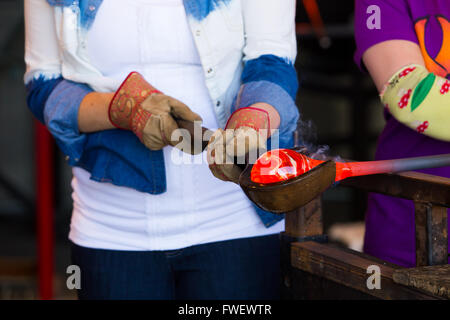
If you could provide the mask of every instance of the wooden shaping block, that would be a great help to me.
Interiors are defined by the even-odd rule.
[[[350,250],[337,247],[327,244],[322,244],[314,242],[302,242],[300,243],[292,243],[291,248],[291,265],[296,268],[316,276],[330,280],[344,287],[351,288],[368,295],[381,299],[393,300],[400,299],[418,299],[422,300],[435,299],[442,299],[442,297],[430,293],[418,288],[414,288],[393,282],[393,276],[394,272],[402,267],[382,261],[373,257]],[[381,289],[369,289],[367,285],[367,280],[370,275],[367,272],[367,268],[372,265],[376,265],[380,268],[381,276]]]
[[[426,291],[432,294],[441,296],[450,299],[450,265],[442,265],[440,266],[428,266],[416,268],[395,270],[393,274],[393,279],[396,283],[421,289]]]

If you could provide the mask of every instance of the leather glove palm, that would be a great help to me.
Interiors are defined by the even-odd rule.
[[[266,151],[266,142],[270,133],[270,122],[268,112],[262,109],[251,107],[236,110],[230,117],[227,123],[225,130],[219,129],[214,133],[209,142],[208,147],[208,161],[210,169],[215,177],[224,181],[230,181],[238,183],[240,174],[242,171],[236,164],[236,160],[240,164],[244,164],[245,160],[252,162],[261,154]]]

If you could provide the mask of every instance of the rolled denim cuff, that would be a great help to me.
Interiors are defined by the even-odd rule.
[[[44,112],[45,104],[49,96],[54,89],[63,79],[62,77],[58,76],[54,78],[47,78],[42,74],[36,78],[31,78],[31,81],[26,82],[27,100],[27,104],[30,110],[33,114],[41,123],[45,124],[44,117]]]
[[[268,81],[263,80],[261,81],[256,81],[247,83],[242,85],[235,102],[233,105],[235,110],[242,108],[247,107],[256,103],[266,103],[274,107],[280,115],[280,125],[279,129],[281,135],[287,134],[291,134],[296,130],[297,122],[299,118],[299,112],[294,100],[292,98],[283,88],[276,84]]]
[[[86,134],[80,133],[78,126],[78,113],[80,105],[84,97],[89,93],[93,91],[90,87],[85,84],[76,83],[68,80],[63,80],[57,85],[49,96],[45,104],[44,115],[45,124],[55,139],[57,144],[68,160],[69,165],[75,166],[80,160],[82,156],[85,143],[87,138]]]

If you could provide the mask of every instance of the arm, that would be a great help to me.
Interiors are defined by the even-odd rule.
[[[415,64],[425,66],[425,64],[419,45],[410,41],[400,40],[390,40],[374,45],[365,52],[363,56],[363,61],[373,80],[380,94],[387,81],[399,70],[408,65]]]
[[[295,0],[247,0],[242,3],[242,8],[246,38],[244,49],[244,68],[242,76],[242,84],[233,106],[233,112],[227,123],[226,129],[233,129],[233,136],[220,130],[211,138],[208,150],[208,160],[212,173],[221,180],[237,182],[241,170],[229,160],[236,156],[239,160],[243,155],[248,154],[250,162],[254,161],[259,153],[266,149],[266,141],[269,136],[274,137],[274,129],[280,129],[275,139],[279,139],[279,147],[289,147],[292,141],[293,132],[296,128],[299,115],[295,100],[298,84],[296,71],[294,66],[297,50],[297,46],[295,30]]]
[[[26,0],[24,5],[26,22],[26,42],[25,59],[27,67],[25,78],[28,93],[27,100],[31,110],[36,117],[42,122],[44,122],[44,109],[47,102],[48,98],[53,91],[63,80],[61,76],[61,62],[59,57],[58,40],[56,34],[53,10],[45,0]],[[78,118],[78,126],[80,132],[93,132],[113,128],[112,124],[108,121],[107,110],[112,94],[92,92],[83,97],[79,107]]]
[[[242,76],[242,86],[235,105],[236,109],[242,108],[257,103],[263,103],[274,108],[268,110],[270,114],[278,113],[279,120],[271,118],[271,130],[279,127],[282,132],[291,133],[295,130],[298,115],[298,111],[295,105],[295,100],[298,84],[296,71],[293,65],[297,54],[297,46],[295,30],[295,0],[276,1],[272,0],[247,0],[242,3],[244,25],[246,36],[246,43],[244,49],[244,60],[245,64]]]
[[[114,93],[108,93],[94,92],[88,85],[67,80],[62,77],[60,55],[53,11],[46,0],[25,0],[26,42],[25,58],[27,66],[25,81],[27,89],[27,101],[30,109],[39,120],[44,123],[52,134],[63,153],[67,156],[70,165],[76,165],[80,160],[83,154],[85,144],[88,137],[87,133],[112,129],[116,127],[110,114]],[[140,113],[133,113],[138,119],[128,119],[130,123],[120,128],[128,130],[132,130],[147,147],[153,150],[158,150],[171,142],[171,134],[177,127],[175,121],[171,118],[171,114],[175,114],[182,118],[200,120],[198,116],[193,114],[187,107],[174,99],[161,94],[147,98],[144,108],[148,114],[147,122],[137,127],[131,126],[144,118],[139,118]],[[138,104],[133,104],[134,110],[139,108]],[[116,112],[115,116],[120,118],[120,113]],[[131,95],[127,98],[138,99]],[[137,91],[133,88],[129,91]]]
[[[110,122],[108,114],[109,105],[115,93],[106,93],[92,92],[87,94],[81,102],[78,113],[78,125],[80,132],[86,133],[100,131],[114,128],[114,125]]]
[[[27,91],[27,102],[30,109],[40,122],[44,123],[44,106],[48,97],[55,87],[62,81],[59,55],[57,43],[56,31],[54,27],[54,19],[51,8],[45,0],[26,0],[24,3],[25,27],[25,54],[26,72],[24,78]]]
[[[424,61],[418,45],[407,41],[394,40],[380,43],[368,49],[363,56],[363,60],[373,78],[379,91],[382,102],[394,117],[400,122],[418,132],[445,141],[450,141],[450,114],[449,110],[450,102],[450,82],[446,79],[429,72],[424,65]]]
[[[86,139],[85,135],[78,131],[78,109],[82,100],[91,90],[88,86],[63,79],[61,73],[61,63],[53,9],[45,0],[26,0],[24,4],[25,24],[25,52],[26,72],[24,78],[27,90],[27,102],[30,109],[37,118],[45,124],[54,137],[61,150],[68,158],[71,165],[76,164],[81,157]]]
[[[417,35],[409,4],[406,0],[393,1],[385,0],[355,0],[355,36],[357,47],[355,58],[357,63],[361,68],[366,67],[373,79],[380,93],[381,100],[392,116],[409,128],[434,138],[450,142],[450,132],[448,107],[450,103],[450,82],[444,78],[429,72],[425,66],[429,63],[422,55],[419,45],[420,40]],[[370,27],[374,6],[378,7],[378,18],[379,22],[377,27]]]

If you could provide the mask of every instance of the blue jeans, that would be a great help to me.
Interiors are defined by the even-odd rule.
[[[266,236],[231,240],[198,245],[177,250],[161,251],[121,251],[86,248],[73,244],[72,249],[72,259],[73,263],[81,268],[81,288],[78,292],[79,299],[184,299],[188,300],[209,299],[217,300],[224,299],[279,299],[280,289],[280,250],[279,235]]]

